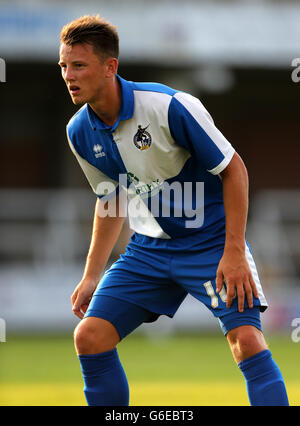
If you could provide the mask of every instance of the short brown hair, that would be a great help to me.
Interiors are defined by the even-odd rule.
[[[86,43],[92,45],[96,53],[100,54],[103,60],[109,57],[119,58],[119,36],[116,27],[98,15],[93,16],[85,15],[65,25],[61,30],[60,39],[61,43],[72,46],[77,43]]]

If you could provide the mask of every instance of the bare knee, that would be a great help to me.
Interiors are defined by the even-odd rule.
[[[114,349],[120,339],[119,335],[117,331],[113,325],[109,322],[103,319],[94,317],[89,317],[82,320],[77,326],[74,331],[74,342],[76,350],[78,354],[93,354],[105,352]]]
[[[268,348],[263,335],[262,332],[255,327],[250,325],[248,326],[241,326],[234,329],[228,332],[227,337],[232,353],[236,362],[240,362],[247,358],[248,358]]]

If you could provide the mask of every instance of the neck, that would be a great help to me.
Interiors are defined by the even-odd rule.
[[[121,107],[122,99],[122,95],[121,86],[116,76],[105,86],[102,92],[100,97],[94,102],[88,103],[93,110],[106,125],[113,126],[116,121],[117,121]]]

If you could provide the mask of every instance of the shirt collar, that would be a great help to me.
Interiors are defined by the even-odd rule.
[[[121,107],[118,118],[114,125],[110,126],[104,123],[97,115],[87,103],[87,110],[89,122],[91,126],[94,130],[98,129],[99,130],[107,130],[112,132],[116,130],[122,120],[127,120],[132,118],[134,110],[134,98],[132,86],[132,82],[126,80],[117,75],[118,81],[121,83],[122,99]]]

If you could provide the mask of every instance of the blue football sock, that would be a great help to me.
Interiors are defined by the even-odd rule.
[[[238,364],[239,367],[243,373],[246,380],[248,396],[251,406],[288,406],[289,404],[284,381],[281,373],[276,363],[275,363],[269,350],[264,350],[251,357],[246,359]]]
[[[117,349],[113,349],[113,350],[99,354],[85,355],[79,355],[84,382],[84,391],[87,402],[89,406],[129,406],[129,389],[126,376],[118,356]]]

